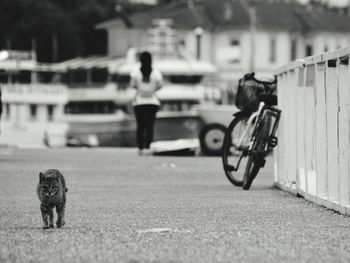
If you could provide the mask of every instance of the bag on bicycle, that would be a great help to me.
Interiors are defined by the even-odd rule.
[[[257,82],[254,77],[254,73],[249,73],[251,74],[245,74],[239,81],[239,83],[236,96],[235,103],[238,108],[243,111],[253,112],[257,110],[259,105],[259,94],[263,93],[264,89],[263,85]]]

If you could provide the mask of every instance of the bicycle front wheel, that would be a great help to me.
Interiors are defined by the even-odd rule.
[[[249,147],[249,143],[251,134],[251,127],[248,127],[248,122],[249,116],[241,114],[235,117],[226,130],[222,150],[222,161],[225,174],[227,178],[233,185],[238,186],[242,186],[244,177],[244,169],[246,166],[248,160],[247,151]]]
[[[242,186],[244,190],[249,190],[253,181],[258,173],[261,167],[264,166],[266,153],[267,151],[267,147],[269,140],[269,136],[271,125],[271,120],[268,118],[266,118],[259,129],[257,133],[256,138],[253,144],[252,150],[249,156],[244,175],[243,183]]]

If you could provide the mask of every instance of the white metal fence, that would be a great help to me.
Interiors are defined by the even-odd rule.
[[[350,143],[350,69],[349,65],[350,47],[306,58],[300,61],[293,62],[277,71],[279,107],[282,111],[282,116],[278,132],[279,144],[275,152],[275,184],[284,189],[303,196],[309,200],[346,214],[350,214],[350,157],[349,153]]]

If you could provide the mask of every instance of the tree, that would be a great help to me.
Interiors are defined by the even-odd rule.
[[[107,41],[106,32],[94,29],[95,24],[119,16],[115,10],[115,5],[119,2],[123,7],[123,11],[126,16],[136,11],[143,10],[147,6],[141,5],[132,5],[124,0],[0,0],[0,49],[14,49],[29,50],[34,47],[36,49],[39,61],[44,62],[53,62],[60,61],[79,56],[85,56],[93,54],[106,54]]]

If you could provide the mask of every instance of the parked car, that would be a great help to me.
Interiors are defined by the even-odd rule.
[[[200,148],[203,154],[210,156],[217,156],[221,155],[222,147],[223,142],[226,129],[233,117],[233,114],[240,110],[234,105],[214,105],[210,106],[206,105],[207,106],[198,106],[197,110],[204,124],[202,128],[199,133]]]

